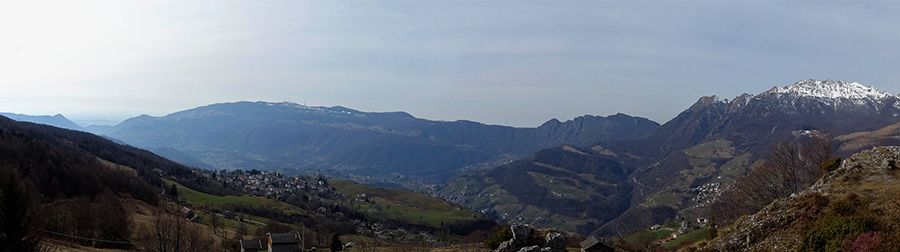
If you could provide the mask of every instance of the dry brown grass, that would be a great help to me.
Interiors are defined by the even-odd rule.
[[[839,136],[834,139],[841,144],[838,150],[839,153],[854,152],[859,150],[876,146],[885,139],[900,139],[900,123],[890,125],[875,131],[870,131],[858,132]]]
[[[110,249],[103,249],[91,247],[82,246],[71,242],[63,241],[52,239],[45,239],[44,241],[51,249],[51,251],[62,252],[122,252],[128,250]]]

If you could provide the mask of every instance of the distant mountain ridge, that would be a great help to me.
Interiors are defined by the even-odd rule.
[[[782,138],[792,130],[811,129],[823,130],[836,134],[844,134],[852,132],[876,130],[900,120],[900,98],[854,82],[807,80],[803,80],[787,87],[775,87],[758,95],[744,94],[731,100],[723,100],[714,95],[702,97],[691,107],[649,134],[648,139],[652,144],[642,142],[635,145],[659,147],[655,150],[645,150],[659,154],[664,154],[670,151],[689,147],[704,142],[724,138],[728,138],[739,143],[748,142],[752,143],[764,139],[775,139]],[[755,146],[751,144],[745,147]]]
[[[793,139],[808,131],[816,131],[831,134],[835,136],[863,131],[872,131],[900,122],[900,98],[854,82],[809,79],[799,81],[786,87],[775,87],[758,95],[744,94],[731,100],[722,100],[715,96],[702,97],[692,106],[650,133],[644,139],[620,142],[620,147],[656,161],[646,166],[637,168],[630,178],[645,190],[634,194],[633,206],[618,219],[607,224],[600,229],[600,233],[611,233],[626,223],[653,225],[644,221],[649,208],[658,206],[661,199],[669,199],[673,193],[679,197],[669,205],[679,211],[678,215],[668,217],[705,215],[702,211],[688,210],[699,203],[690,201],[695,198],[695,188],[707,184],[719,183],[727,186],[745,172],[754,161],[769,154],[770,148],[778,142]],[[691,155],[691,153],[711,153],[706,156]],[[646,194],[647,190],[658,193]]]
[[[857,83],[829,80],[802,80],[788,86],[773,88],[758,95],[744,94],[728,101],[714,96],[705,96],[671,120],[650,132],[643,138],[604,142],[580,151],[588,155],[603,155],[609,163],[631,168],[617,190],[630,190],[630,197],[620,197],[630,207],[605,209],[606,213],[619,216],[605,223],[605,218],[596,218],[594,223],[577,221],[571,214],[567,221],[563,221],[566,212],[558,209],[558,204],[542,203],[553,201],[511,202],[491,200],[494,195],[508,195],[513,198],[544,197],[561,200],[566,198],[564,193],[575,189],[546,184],[542,180],[563,182],[572,176],[558,171],[578,171],[585,164],[578,164],[570,153],[542,150],[543,158],[566,165],[553,166],[555,172],[544,173],[540,179],[499,180],[494,178],[494,170],[461,177],[450,182],[441,192],[445,197],[485,212],[493,212],[498,219],[514,223],[529,223],[587,233],[607,235],[645,227],[678,217],[705,217],[703,201],[716,194],[702,194],[698,188],[716,186],[726,188],[745,172],[754,161],[766,155],[773,144],[798,137],[813,131],[840,135],[862,131],[873,131],[900,122],[900,98]],[[528,158],[496,168],[506,174],[527,174],[535,172],[532,167],[514,164],[527,162]],[[604,188],[610,181],[575,180],[564,184],[576,188]],[[866,142],[857,137],[853,148],[865,148]],[[530,187],[544,188],[529,190],[517,190]],[[606,171],[604,176],[609,177],[616,174]],[[590,174],[575,172],[580,177]],[[594,232],[586,231],[598,227]]]
[[[660,125],[647,119],[620,114],[607,117],[585,116],[561,123],[555,119],[535,128],[518,128],[465,121],[434,121],[416,118],[404,112],[370,113],[342,107],[312,107],[293,103],[238,102],[214,104],[178,112],[162,117],[142,116],[128,119],[104,133],[133,145],[148,148],[168,147],[196,157],[205,163],[218,168],[276,170],[287,172],[316,169],[333,169],[360,175],[405,175],[435,182],[442,182],[461,173],[461,168],[513,156],[522,156],[535,151],[564,144],[579,146],[625,139],[638,138]]]
[[[823,81],[811,79],[802,80],[792,85],[784,87],[775,87],[766,93],[772,93],[790,95],[796,97],[811,97],[835,99],[859,100],[886,99],[892,95],[886,92],[880,91],[873,86],[866,87],[856,82],[844,82],[840,80],[832,80],[828,79]]]
[[[42,124],[73,130],[83,131],[87,131],[86,129],[73,122],[61,114],[57,114],[53,116],[46,116],[48,115],[38,116],[29,115],[10,113],[0,113],[0,116],[4,116],[11,119],[18,121],[30,122],[35,123]]]

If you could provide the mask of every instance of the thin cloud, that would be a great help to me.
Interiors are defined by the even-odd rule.
[[[606,115],[622,112],[665,122],[702,96],[715,94],[727,98],[744,93],[757,93],[808,78],[828,78],[855,81],[894,93],[900,90],[900,2],[596,1],[427,1],[417,2],[375,1],[201,2],[197,1],[157,2],[43,2],[21,1],[0,5],[0,77],[0,106],[5,110],[30,114],[132,115],[147,114],[160,115],[211,103],[240,100],[307,101],[312,105],[341,105],[367,111],[407,111],[419,117],[443,120],[467,119],[496,124],[535,126],[551,118],[569,118],[585,114]]]

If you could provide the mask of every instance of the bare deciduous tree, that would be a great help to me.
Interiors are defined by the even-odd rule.
[[[94,216],[96,223],[95,225],[97,238],[103,240],[126,241],[131,237],[131,222],[130,217],[117,196],[108,189],[95,198],[96,209],[98,215]],[[100,218],[101,214],[104,217]]]
[[[143,229],[136,244],[141,251],[150,252],[177,252],[200,251],[212,251],[215,247],[215,242],[211,237],[204,233],[204,229],[198,225],[190,222],[186,219],[172,214],[167,213],[163,210],[159,209],[154,212],[151,226]]]
[[[244,238],[243,237],[247,235],[248,229],[246,225],[243,221],[243,218],[239,223],[237,228],[235,231],[234,239],[236,240],[240,240]]]
[[[819,133],[789,141],[783,141],[776,144],[762,161],[752,167],[747,175],[738,179],[732,189],[720,196],[718,200],[710,206],[710,214],[715,216],[724,223],[730,223],[742,215],[753,213],[777,199],[786,197],[805,189],[817,181],[823,170],[822,164],[831,158],[832,152],[831,135]]]
[[[218,214],[211,212],[209,213],[210,219],[210,226],[213,230],[214,234],[216,234],[218,233],[218,229],[220,225],[220,220]]]

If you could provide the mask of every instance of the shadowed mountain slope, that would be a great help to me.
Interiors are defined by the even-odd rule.
[[[646,166],[637,168],[631,175],[640,191],[634,191],[633,207],[622,216],[597,231],[602,234],[611,234],[624,227],[634,229],[633,224],[652,225],[644,222],[646,209],[664,206],[678,210],[678,216],[705,217],[706,199],[714,199],[716,194],[702,193],[699,188],[715,186],[719,192],[731,185],[737,177],[742,176],[754,161],[766,155],[775,143],[813,132],[837,135],[861,131],[877,130],[900,121],[900,98],[857,83],[829,80],[802,80],[792,85],[773,88],[758,95],[745,94],[730,100],[722,100],[714,96],[702,97],[691,107],[649,134],[647,138],[635,141],[624,141],[619,145],[626,150],[658,160]]]
[[[618,216],[630,206],[632,186],[626,181],[633,168],[630,164],[619,159],[616,153],[605,149],[587,149],[568,146],[541,150],[515,162],[484,172],[460,176],[439,192],[447,198],[469,206],[484,213],[495,215],[499,220],[511,223],[521,223],[560,228],[581,233],[589,233],[604,223]]]
[[[416,118],[404,112],[376,113],[362,112],[342,107],[311,107],[290,103],[238,102],[211,105],[175,113],[162,117],[141,116],[127,120],[108,131],[108,135],[134,145],[149,148],[168,147],[198,158],[205,163],[218,168],[241,169],[279,170],[288,173],[317,169],[333,169],[357,175],[404,175],[436,182],[442,182],[461,173],[461,169],[474,165],[499,161],[510,155],[519,156],[541,149],[565,144],[578,145],[640,137],[658,126],[654,121],[620,114],[607,117],[586,116],[563,122],[554,119],[536,128],[517,128],[484,124],[468,121],[432,121]]]
[[[534,204],[529,211],[523,199],[544,197],[547,186],[540,186],[541,181],[566,181],[561,173],[551,173],[544,177],[528,176],[534,166],[512,165],[501,166],[492,171],[461,177],[450,182],[442,192],[448,198],[486,212],[491,211],[498,219],[514,223],[535,223],[587,234],[612,235],[658,224],[679,217],[693,218],[706,217],[705,206],[727,188],[757,160],[766,155],[774,144],[808,134],[832,133],[836,135],[868,130],[876,130],[900,121],[900,104],[897,97],[854,82],[803,80],[789,86],[773,88],[759,95],[744,94],[731,100],[723,100],[713,96],[702,97],[693,105],[668,122],[650,132],[645,138],[601,143],[584,152],[591,155],[601,153],[608,162],[628,167],[625,178],[615,190],[600,186],[611,183],[607,181],[585,181],[577,186],[600,190],[591,192],[607,195],[614,191],[617,196],[623,190],[630,190],[626,208],[597,208],[617,217],[605,223],[599,218],[599,228],[593,232],[562,222],[546,221],[565,212],[555,204]],[[549,160],[572,160],[571,152],[541,150],[543,158]],[[586,164],[572,162],[554,166],[554,170],[579,171]],[[498,177],[498,174],[523,174],[517,177]],[[521,204],[522,208],[506,207],[510,202]],[[507,188],[528,187],[514,193]],[[515,163],[535,163],[527,158]],[[504,200],[503,195],[514,196],[513,200]]]

